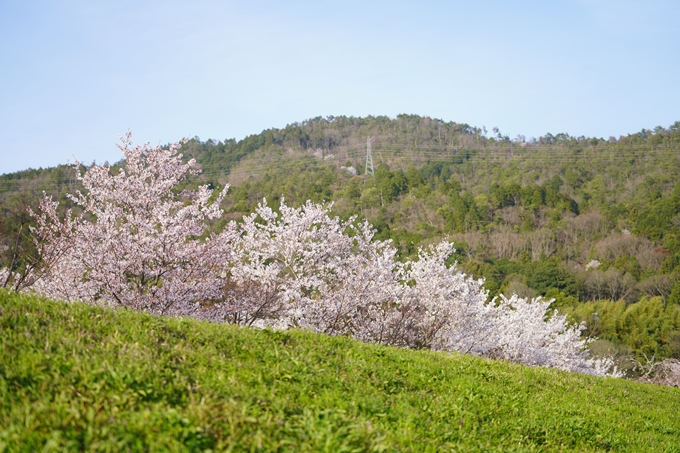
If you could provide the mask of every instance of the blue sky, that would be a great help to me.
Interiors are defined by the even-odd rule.
[[[121,155],[114,145],[119,135],[130,129],[135,141],[166,144],[186,136],[218,139],[239,138],[315,116],[419,114],[491,129],[494,125],[507,135],[541,136],[547,132],[603,137],[616,136],[660,125],[666,127],[680,119],[680,2],[674,0],[622,1],[365,1],[325,2],[299,1],[216,1],[90,0],[30,1],[0,0],[0,173],[54,165],[76,159],[86,162],[118,161]]]

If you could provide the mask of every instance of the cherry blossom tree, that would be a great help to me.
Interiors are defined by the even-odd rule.
[[[490,300],[481,280],[475,280],[458,271],[455,265],[447,267],[446,260],[453,251],[453,244],[446,242],[420,250],[418,260],[401,263],[395,260],[396,251],[389,241],[373,241],[373,228],[366,222],[356,226],[354,217],[345,222],[328,216],[329,206],[307,203],[299,208],[288,207],[283,200],[278,214],[263,202],[251,216],[246,217],[234,245],[230,288],[224,300],[201,313],[202,317],[215,320],[279,328],[303,328],[323,333],[348,335],[365,341],[405,347],[452,351],[508,360],[535,366],[545,366],[600,375],[615,373],[611,361],[590,359],[586,347],[590,340],[581,337],[582,326],[569,326],[565,317],[549,311],[550,302],[539,298],[530,300],[516,296]]]
[[[252,215],[244,217],[239,234],[233,245],[233,260],[230,266],[230,282],[225,293],[225,300],[202,312],[201,316],[211,319],[260,326],[267,325],[280,328],[300,327],[323,333],[353,335],[375,321],[368,316],[368,311],[395,298],[396,282],[393,272],[396,252],[389,242],[372,241],[374,229],[366,222],[356,226],[354,217],[345,222],[328,216],[329,207],[309,202],[299,208],[288,207],[282,199],[278,213],[271,209],[264,200]]]
[[[125,156],[125,165],[114,175],[109,166],[92,166],[79,176],[86,192],[69,196],[82,212],[75,216],[70,210],[62,220],[57,213],[57,203],[47,196],[42,200],[38,213],[32,213],[37,220],[36,239],[46,269],[32,289],[54,298],[91,301],[134,308],[161,314],[191,314],[198,308],[200,302],[221,297],[227,263],[231,254],[231,243],[237,233],[234,223],[228,225],[223,232],[198,239],[206,232],[206,221],[218,218],[222,213],[218,206],[228,187],[212,200],[212,190],[203,185],[185,201],[186,194],[176,194],[173,190],[186,176],[198,173],[193,159],[185,164],[177,152],[182,143],[176,143],[168,147],[133,146],[129,132],[118,146]]]
[[[468,338],[476,339],[485,333],[488,320],[486,316],[488,296],[482,287],[483,281],[473,279],[458,271],[455,265],[447,267],[446,260],[454,250],[452,243],[444,241],[436,246],[420,249],[417,261],[404,263],[400,269],[400,279],[402,284],[401,303],[408,308],[411,317],[416,318],[411,322],[409,347],[424,347],[428,349],[470,352],[463,349],[468,345],[464,340]]]
[[[514,295],[509,299],[503,296],[498,299],[489,300],[488,293],[482,288],[483,280],[475,280],[458,271],[455,266],[446,266],[446,260],[453,251],[453,244],[444,242],[420,251],[418,261],[405,263],[400,271],[403,290],[399,297],[401,308],[409,314],[410,321],[402,339],[409,347],[424,347],[435,350],[454,351],[492,358],[503,359],[528,365],[551,367],[603,376],[607,375],[622,376],[614,367],[612,360],[590,358],[586,347],[593,340],[580,336],[584,326],[569,325],[565,317],[549,310],[550,302],[537,298],[531,300]]]

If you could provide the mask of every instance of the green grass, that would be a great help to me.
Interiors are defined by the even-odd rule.
[[[599,378],[451,354],[406,350],[365,344],[342,337],[330,337],[299,331],[280,332],[211,324],[185,319],[167,319],[129,311],[101,309],[80,304],[69,304],[1,292],[0,297],[0,451],[316,451],[339,452],[362,451],[621,451],[680,452],[680,390],[620,380]]]

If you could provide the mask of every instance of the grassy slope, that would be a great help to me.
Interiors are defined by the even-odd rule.
[[[281,332],[240,328],[181,319],[165,319],[128,311],[116,311],[0,293],[0,451],[61,451],[68,450],[119,451],[200,451],[205,449],[243,451],[516,451],[547,450],[680,451],[680,390],[611,379],[602,379],[458,355],[395,349],[297,331]]]

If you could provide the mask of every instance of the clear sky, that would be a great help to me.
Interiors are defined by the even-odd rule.
[[[119,135],[130,129],[136,142],[168,143],[186,136],[223,140],[245,136],[317,116],[419,114],[490,129],[495,126],[508,135],[540,136],[548,132],[602,137],[617,136],[660,125],[666,127],[680,119],[680,0],[468,1],[242,1],[66,0],[52,1],[0,0],[0,173],[55,165],[76,159],[87,163],[119,160],[121,155],[114,145]]]

